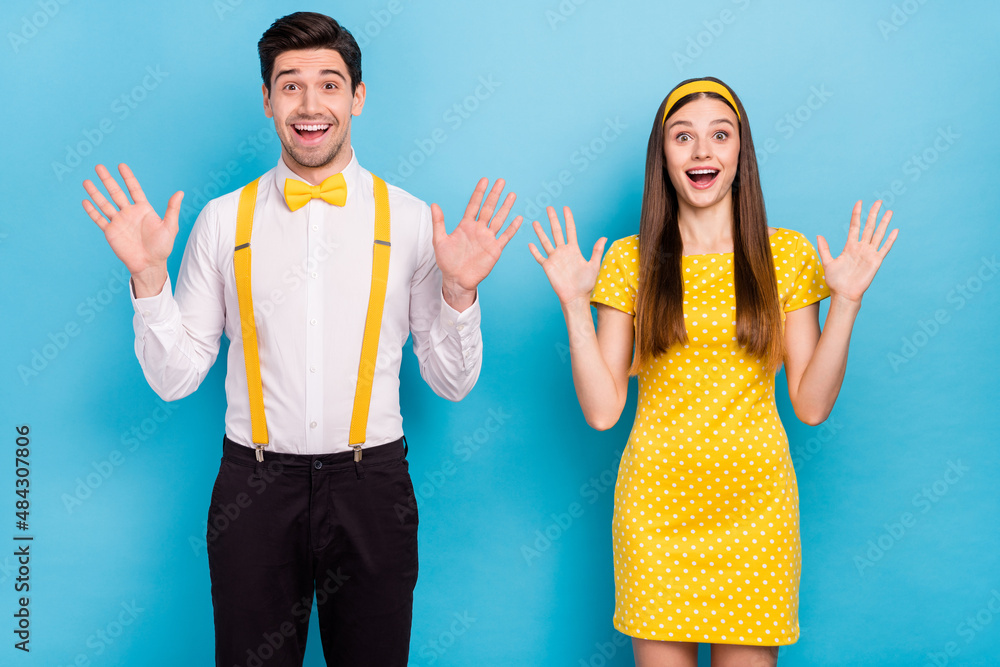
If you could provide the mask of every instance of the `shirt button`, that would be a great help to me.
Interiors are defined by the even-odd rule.
[[[318,470],[322,468],[324,466],[323,465],[322,461],[316,460],[314,463],[314,468]]]
[[[465,357],[469,357],[471,355],[471,351],[472,350],[469,349],[465,350],[464,355]]]
[[[448,326],[454,326],[454,321],[450,320],[447,321]]]
[[[311,366],[309,370],[310,370],[310,372],[314,373],[316,372],[316,368],[315,366]]]
[[[310,428],[314,429],[317,428],[318,425],[316,421],[312,421],[310,424]]]
[[[461,325],[461,324],[456,327],[456,328],[458,331],[462,331],[465,327],[465,325]]]
[[[311,325],[315,325],[317,324],[317,320],[316,319],[313,319],[309,321]]]
[[[311,275],[312,278],[317,278],[317,274],[318,275],[316,272],[312,272]]]
[[[313,225],[312,228],[314,230],[318,230],[318,225]]]

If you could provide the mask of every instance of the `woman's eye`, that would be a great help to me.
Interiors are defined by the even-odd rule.
[[[677,135],[676,139],[679,141],[686,141],[690,139],[689,135],[685,133],[680,133],[682,134]]]
[[[727,132],[719,131],[721,132],[717,132],[715,136],[717,140],[725,140],[728,136]]]

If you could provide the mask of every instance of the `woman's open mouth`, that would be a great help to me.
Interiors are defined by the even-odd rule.
[[[711,187],[715,182],[720,172],[716,169],[712,168],[699,168],[686,171],[686,175],[695,189],[706,189]]]
[[[300,138],[303,144],[310,146],[320,144],[331,127],[331,124],[323,123],[306,124],[298,123],[292,125],[293,130]]]

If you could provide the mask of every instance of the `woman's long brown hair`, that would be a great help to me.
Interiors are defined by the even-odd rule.
[[[676,343],[688,343],[683,314],[682,238],[679,231],[677,194],[667,171],[664,151],[665,97],[656,114],[649,139],[639,233],[639,273],[635,325],[635,353],[629,373],[635,376],[644,364]],[[746,112],[738,96],[726,84],[712,77],[705,77],[726,87],[735,101],[739,114],[740,149],[736,175],[732,185],[734,262],[737,343],[748,353],[761,359],[769,372],[777,372],[784,355],[783,327],[766,215],[753,142]],[[680,99],[671,110],[671,115],[695,98],[708,97],[728,103],[722,96],[710,92],[690,94]]]

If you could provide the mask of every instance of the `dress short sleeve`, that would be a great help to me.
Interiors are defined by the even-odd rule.
[[[603,259],[602,265],[590,300],[592,304],[604,304],[634,316],[634,309],[638,272],[638,235],[617,240],[611,244]]]
[[[817,251],[810,241],[803,234],[799,234],[791,260],[792,266],[797,266],[798,270],[793,280],[783,307],[784,312],[789,312],[809,305],[830,296],[830,291],[826,284],[823,266]]]

